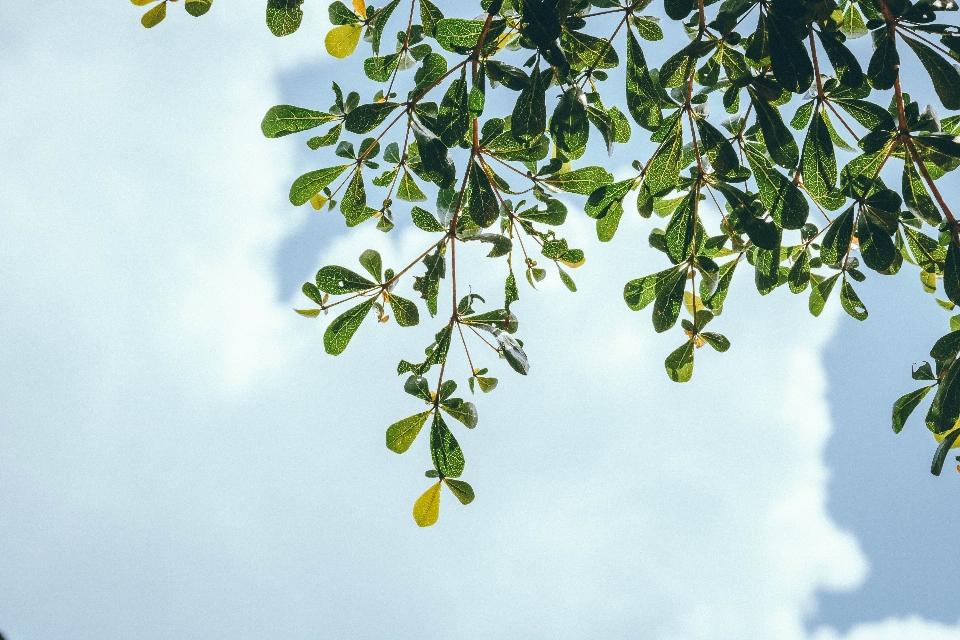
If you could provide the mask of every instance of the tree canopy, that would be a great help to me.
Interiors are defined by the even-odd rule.
[[[276,138],[321,128],[305,142],[313,150],[326,149],[317,169],[296,178],[289,191],[291,204],[340,212],[348,228],[367,223],[389,233],[402,217],[424,233],[422,252],[412,263],[387,269],[376,249],[359,255],[362,273],[346,266],[326,265],[301,290],[311,305],[296,312],[312,319],[335,312],[323,335],[327,354],[340,355],[368,317],[408,328],[420,324],[422,307],[434,322],[424,356],[398,362],[397,373],[422,410],[386,427],[386,447],[397,453],[407,452],[429,421],[430,486],[412,508],[417,525],[435,524],[444,485],[464,505],[474,500],[474,489],[462,479],[466,458],[451,425],[478,426],[477,407],[462,397],[464,379],[471,394],[492,392],[498,385],[491,359],[524,376],[531,370],[514,309],[523,279],[532,287],[555,276],[572,292],[578,290],[571,273],[587,256],[561,236],[570,200],[578,197],[601,242],[611,241],[634,199],[640,217],[650,221],[649,248],[661,254],[664,269],[625,282],[623,300],[634,311],[650,308],[655,332],[678,329],[679,346],[665,357],[665,373],[676,382],[690,381],[700,347],[725,353],[731,341],[716,331],[734,276],[749,277],[763,296],[781,287],[808,296],[810,313],[820,315],[833,296],[848,315],[864,321],[869,313],[854,287],[868,276],[918,272],[921,284],[948,311],[960,303],[960,226],[936,182],[960,166],[960,116],[940,117],[937,110],[960,111],[960,28],[942,19],[959,7],[953,0],[663,0],[486,0],[436,5],[432,0],[392,0],[384,5],[330,3],[326,51],[336,59],[349,58],[364,40],[363,73],[380,87],[371,97],[333,81],[330,107],[278,105],[261,122],[264,136]],[[891,419],[898,434],[911,414],[934,389],[925,422],[938,443],[930,471],[939,476],[951,448],[960,446],[960,313],[911,377],[929,384],[896,400]],[[482,251],[502,273],[503,288],[474,292],[457,251]],[[914,56],[930,76],[939,106],[921,105],[901,84],[901,56]],[[287,36],[301,27],[303,0],[267,0],[266,24],[275,36]],[[583,165],[589,144],[632,163],[632,173],[618,181],[605,167]],[[148,8],[141,21],[148,29],[165,20],[168,0],[131,0]],[[643,44],[670,38],[676,50],[663,60],[648,60]],[[185,10],[195,17],[209,12],[213,0],[185,0]],[[469,372],[446,367],[451,350],[464,350]],[[640,136],[653,143],[651,153],[635,158]],[[405,401],[396,408],[400,416],[413,410]],[[410,298],[395,292],[403,281]]]

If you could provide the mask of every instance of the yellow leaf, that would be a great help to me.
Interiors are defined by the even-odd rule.
[[[417,500],[413,509],[413,516],[419,527],[427,527],[431,526],[437,522],[439,515],[441,482],[438,482],[421,495]]]
[[[960,420],[959,418],[955,424],[954,429],[938,434],[934,434],[936,441],[939,443],[950,433],[954,431],[958,428],[960,428]],[[960,438],[958,438],[954,445],[950,449],[960,448]]]
[[[365,20],[367,16],[366,15],[366,6],[364,0],[353,0],[353,4],[355,13]]]
[[[312,197],[309,201],[315,210],[321,210],[328,201],[327,197],[319,193]]]
[[[706,309],[706,308],[699,296],[694,296],[688,290],[684,294],[684,303],[687,310],[693,317],[696,311],[700,311]]]
[[[571,262],[566,260],[560,259],[559,261],[565,265],[572,268],[577,268],[581,266],[585,263],[585,257],[577,262]]]
[[[142,25],[146,28],[151,28],[162,22],[166,15],[166,1],[164,1],[149,10],[142,16],[141,21]]]
[[[351,55],[355,50],[359,42],[362,30],[362,26],[358,24],[336,26],[327,35],[325,39],[325,46],[329,54],[336,58],[342,59]]]
[[[144,5],[150,4],[156,1],[157,0],[131,0],[132,4],[133,4],[137,6],[146,6]]]

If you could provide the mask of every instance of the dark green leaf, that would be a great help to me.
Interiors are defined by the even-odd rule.
[[[887,29],[878,29],[873,32],[875,50],[869,64],[867,73],[869,82],[874,89],[885,90],[892,88],[897,77],[900,59],[895,43],[888,33]]]

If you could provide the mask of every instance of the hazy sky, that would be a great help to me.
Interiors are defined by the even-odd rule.
[[[291,208],[285,197],[291,178],[323,161],[304,154],[301,139],[264,140],[258,126],[265,109],[296,96],[318,95],[316,107],[327,107],[332,72],[321,49],[327,22],[314,5],[299,34],[278,41],[262,26],[262,1],[219,6],[198,21],[172,6],[167,23],[145,33],[132,6],[61,1],[30,8],[0,6],[0,586],[0,628],[9,640],[219,638],[586,638],[815,640],[960,639],[957,613],[925,605],[958,586],[950,541],[958,525],[957,474],[932,479],[926,470],[934,446],[916,422],[895,439],[889,429],[889,405],[912,385],[907,366],[921,359],[947,322],[911,276],[864,287],[872,318],[854,328],[833,303],[819,320],[806,313],[806,299],[781,290],[762,300],[743,277],[731,294],[721,329],[735,344],[725,356],[701,352],[693,383],[677,386],[664,376],[662,360],[679,338],[653,334],[648,312],[632,313],[621,300],[623,282],[659,267],[645,243],[649,225],[627,216],[614,243],[600,248],[589,220],[573,211],[565,235],[589,254],[572,295],[551,279],[538,294],[523,287],[517,309],[533,369],[522,379],[496,361],[501,387],[478,400],[480,426],[459,432],[477,501],[465,508],[445,496],[439,525],[421,531],[409,516],[412,502],[429,485],[426,440],[400,458],[382,445],[386,425],[420,408],[401,388],[392,363],[419,355],[434,329],[365,325],[345,354],[335,359],[322,352],[323,323],[292,314],[289,292],[324,263],[354,267],[360,251],[376,247],[394,267],[422,251],[423,238],[404,226],[387,236],[365,225],[343,234],[335,215]],[[477,258],[468,278],[480,290],[497,286],[488,264]]]

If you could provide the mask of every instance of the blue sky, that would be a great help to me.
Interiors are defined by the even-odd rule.
[[[331,75],[321,44],[327,25],[315,6],[297,35],[278,41],[263,28],[260,4],[215,8],[204,20],[189,19],[177,10],[155,31],[144,33],[131,6],[84,6],[63,1],[23,11],[0,6],[0,426],[0,627],[8,639],[282,637],[781,638],[833,639],[960,638],[960,621],[936,601],[957,589],[957,561],[945,543],[957,529],[957,475],[928,476],[932,441],[915,422],[896,438],[889,429],[889,405],[912,385],[907,370],[946,328],[946,317],[911,277],[868,280],[862,292],[872,317],[856,324],[833,305],[819,320],[808,316],[805,300],[781,290],[762,300],[745,279],[732,292],[723,330],[735,344],[727,355],[700,358],[694,381],[681,387],[666,380],[661,361],[677,338],[652,333],[647,315],[630,312],[619,299],[623,280],[653,271],[659,262],[645,248],[648,226],[629,216],[612,244],[600,247],[586,218],[572,214],[567,235],[589,254],[573,296],[551,281],[537,295],[524,288],[518,309],[533,368],[525,380],[501,371],[501,388],[479,400],[480,427],[461,437],[478,500],[467,508],[445,501],[439,525],[420,531],[409,516],[410,504],[427,486],[422,446],[399,458],[383,447],[383,430],[410,406],[391,371],[393,362],[420,352],[430,328],[365,327],[339,359],[323,354],[322,326],[291,313],[288,292],[324,263],[352,266],[362,249],[377,247],[391,266],[417,255],[422,240],[403,227],[388,237],[364,226],[343,234],[334,215],[292,208],[284,196],[292,177],[317,166],[298,139],[264,140],[258,122],[272,104],[319,93],[315,107],[328,106]],[[494,286],[479,258],[470,276],[478,288]]]

